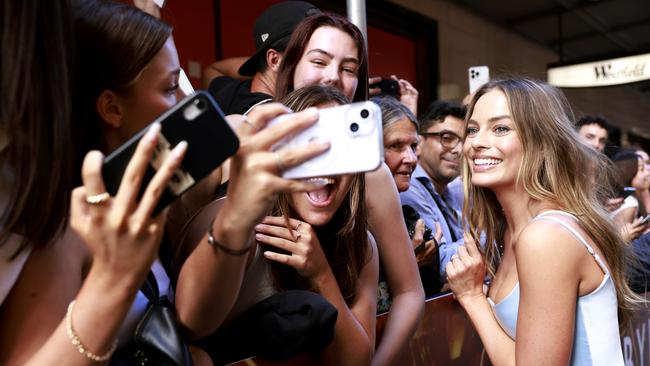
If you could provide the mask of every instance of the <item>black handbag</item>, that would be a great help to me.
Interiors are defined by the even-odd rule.
[[[112,358],[109,365],[114,366],[148,365],[165,366],[192,366],[192,361],[187,344],[184,342],[176,322],[176,316],[174,306],[169,300],[167,295],[160,296],[157,281],[151,271],[141,290],[150,302],[143,317],[136,326],[132,341],[125,347],[119,350]]]

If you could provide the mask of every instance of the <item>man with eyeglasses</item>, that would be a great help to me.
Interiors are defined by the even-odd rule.
[[[439,269],[441,278],[446,279],[445,268],[452,255],[456,253],[458,246],[463,244],[463,233],[461,222],[462,199],[451,191],[449,185],[460,175],[460,160],[462,153],[462,140],[464,125],[465,108],[459,104],[445,101],[435,101],[420,119],[419,137],[420,135],[418,164],[411,176],[410,188],[405,192],[399,193],[402,205],[410,205],[415,209],[428,227],[433,228],[436,223],[440,223],[443,233],[443,238],[439,244],[440,265]]]

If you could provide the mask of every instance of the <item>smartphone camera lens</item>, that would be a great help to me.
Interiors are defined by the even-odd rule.
[[[354,123],[350,124],[350,130],[354,133],[358,131],[359,129],[359,125],[357,123]]]
[[[362,109],[360,113],[361,117],[365,119],[366,118],[369,116],[369,111],[366,109]],[[357,127],[358,129],[358,126]]]
[[[197,100],[196,103],[196,107],[201,111],[205,110],[206,106],[205,102],[202,100]]]

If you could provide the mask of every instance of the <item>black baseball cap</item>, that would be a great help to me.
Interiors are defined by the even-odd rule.
[[[272,5],[256,19],[253,30],[253,35],[256,51],[238,70],[239,74],[246,76],[253,76],[257,71],[260,59],[273,44],[282,39],[290,36],[297,24],[304,19],[312,15],[320,13],[320,11],[317,7],[310,3],[302,1],[287,1],[278,4]]]

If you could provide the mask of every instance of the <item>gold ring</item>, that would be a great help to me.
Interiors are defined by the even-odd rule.
[[[280,156],[278,151],[277,150],[274,154],[277,167],[279,171],[284,171],[285,169],[285,167]]]
[[[103,203],[108,200],[110,196],[108,192],[104,192],[99,194],[88,196],[87,195],[85,199],[86,203],[94,205],[99,205]]]

